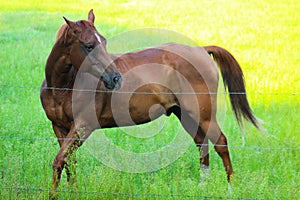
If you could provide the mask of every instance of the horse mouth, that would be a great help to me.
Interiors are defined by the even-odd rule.
[[[112,90],[117,90],[121,88],[121,83],[113,84],[105,82],[104,81],[104,85],[107,89]]]

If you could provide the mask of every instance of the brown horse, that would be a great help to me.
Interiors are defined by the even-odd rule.
[[[58,31],[57,40],[48,58],[46,65],[46,78],[42,84],[41,95],[42,104],[47,116],[51,120],[53,128],[59,143],[60,149],[53,163],[53,183],[51,197],[56,197],[55,191],[58,186],[63,168],[66,168],[68,182],[75,182],[75,170],[71,163],[75,162],[75,151],[90,135],[95,129],[135,125],[145,123],[153,120],[164,114],[168,116],[174,113],[178,118],[185,129],[193,138],[200,151],[200,165],[205,168],[209,167],[208,139],[214,144],[215,149],[220,156],[226,169],[228,182],[233,171],[226,140],[217,123],[216,116],[216,106],[218,82],[218,72],[217,67],[210,54],[219,65],[225,85],[228,89],[233,110],[240,124],[243,117],[258,127],[258,123],[247,101],[242,71],[238,63],[230,53],[224,49],[216,46],[194,47],[172,43],[165,44],[139,51],[120,55],[106,53],[106,39],[98,33],[94,25],[95,17],[92,10],[88,13],[88,20],[82,20],[75,22],[65,19],[66,23]]]

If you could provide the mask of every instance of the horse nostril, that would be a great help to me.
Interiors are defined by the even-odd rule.
[[[120,81],[121,77],[120,75],[115,75],[113,78],[113,82],[116,83],[118,83]]]

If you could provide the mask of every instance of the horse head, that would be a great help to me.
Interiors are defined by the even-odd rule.
[[[70,51],[70,62],[78,71],[88,73],[102,80],[104,84],[107,89],[119,89],[121,85],[122,78],[106,49],[106,40],[97,30],[94,25],[95,16],[94,15],[93,10],[91,10],[88,15],[88,20],[81,20],[74,22],[63,17],[67,25],[65,35],[65,43],[69,45]]]

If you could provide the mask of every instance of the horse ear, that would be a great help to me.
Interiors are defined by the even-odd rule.
[[[88,20],[94,23],[95,19],[95,16],[93,12],[93,9],[91,9],[88,14]]]
[[[71,29],[74,29],[76,25],[76,23],[67,19],[68,18],[63,17],[65,21]]]

